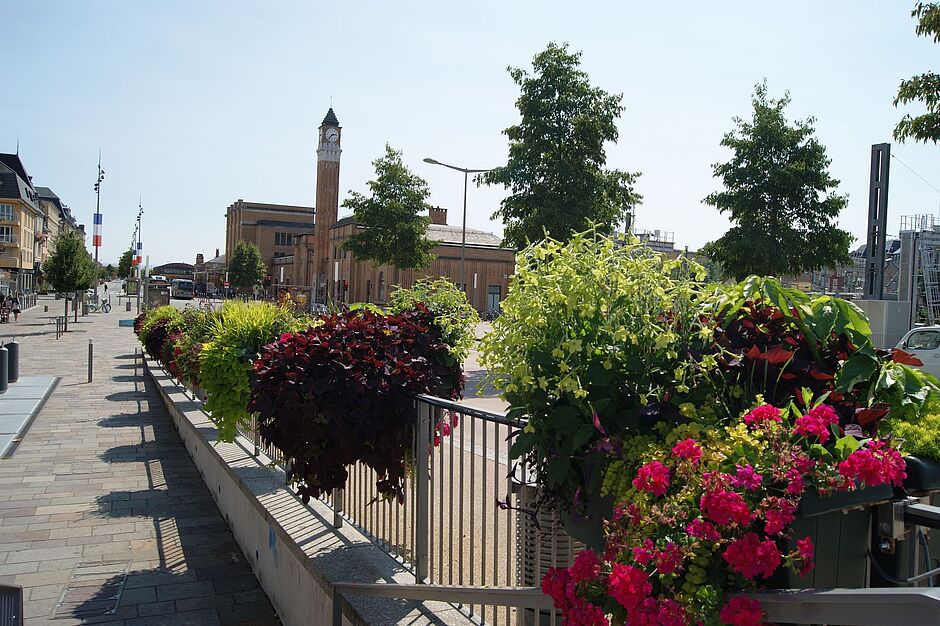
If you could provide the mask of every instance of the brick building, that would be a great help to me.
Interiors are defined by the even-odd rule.
[[[360,261],[342,247],[343,242],[361,227],[351,216],[337,219],[340,193],[339,176],[342,130],[331,107],[319,128],[317,159],[316,209],[305,207],[285,207],[238,202],[228,208],[226,258],[240,239],[258,244],[275,286],[291,288],[311,294],[317,303],[328,301],[386,303],[394,285],[409,287],[423,277],[446,277],[457,284],[461,283],[461,251],[465,254],[466,289],[469,300],[477,310],[497,309],[507,292],[510,278],[515,268],[515,251],[501,247],[501,238],[493,234],[473,229],[466,229],[466,246],[461,246],[462,228],[447,224],[447,209],[431,208],[428,238],[438,243],[432,251],[435,257],[430,266],[421,270],[397,270],[389,265],[374,267],[368,262]],[[276,245],[276,232],[290,233],[292,246],[289,251]],[[254,207],[275,208],[281,212],[261,215]],[[301,227],[301,216],[314,217],[312,224]],[[288,231],[287,222],[298,226]],[[280,225],[265,223],[275,220],[280,220]]]
[[[292,253],[295,236],[314,229],[314,207],[282,205],[249,202],[239,199],[226,209],[226,244],[225,255],[227,259],[231,259],[236,245],[240,240],[253,243],[259,248],[263,261],[270,267],[275,259]]]

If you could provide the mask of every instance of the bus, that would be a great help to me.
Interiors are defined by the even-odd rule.
[[[194,299],[194,283],[192,280],[184,279],[174,279],[171,283],[171,298],[180,299]]]

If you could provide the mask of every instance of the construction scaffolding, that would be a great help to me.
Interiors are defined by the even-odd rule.
[[[899,292],[899,299],[909,299],[913,303],[911,323],[940,324],[940,228],[935,215],[924,215],[902,216],[900,233],[902,245],[900,273],[901,285]]]

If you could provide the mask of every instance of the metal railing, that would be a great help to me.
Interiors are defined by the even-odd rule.
[[[346,486],[320,498],[334,510],[334,525],[351,524],[414,574],[416,583],[465,587],[522,587],[538,585],[547,568],[570,565],[578,545],[561,532],[561,520],[547,509],[533,514],[534,487],[517,478],[524,476],[524,468],[513,468],[507,453],[514,433],[525,426],[525,420],[515,419],[424,394],[415,398],[416,423],[411,456],[404,486],[405,499],[402,504],[380,498],[376,486],[379,476],[362,462],[349,466]],[[517,606],[477,601],[459,606],[467,614],[489,624],[507,625],[516,623]],[[254,421],[238,431],[254,445],[255,454],[261,452],[284,468],[284,454],[274,446],[262,444]],[[552,611],[543,608],[537,617],[530,606],[524,623],[561,623]]]

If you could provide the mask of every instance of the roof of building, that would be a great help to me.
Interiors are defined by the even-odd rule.
[[[900,239],[888,237],[885,243],[885,256],[894,254],[900,250],[901,244]],[[857,258],[865,257],[867,249],[867,243],[865,244],[861,244],[855,251],[851,252],[851,256]]]
[[[212,259],[205,262],[206,265],[224,266],[226,261],[224,253]]]
[[[327,124],[335,126],[340,126],[338,120],[331,106],[323,120],[322,124]]]
[[[24,166],[18,154],[0,153],[0,161],[14,172],[25,182],[31,186],[31,178],[26,171]]]
[[[254,221],[242,221],[241,224],[255,224],[259,225],[292,228],[302,228],[311,229],[315,226],[313,222],[298,222],[279,220],[258,220]]]
[[[172,270],[178,270],[191,272],[195,267],[191,264],[183,262],[173,262],[153,267],[153,271],[168,272]]]
[[[428,224],[428,239],[445,244],[461,244],[463,235],[462,227],[437,224]],[[470,246],[477,246],[502,248],[502,239],[495,234],[471,228],[466,228],[466,243]],[[357,223],[353,216],[347,216],[337,221],[332,228],[336,228]]]

